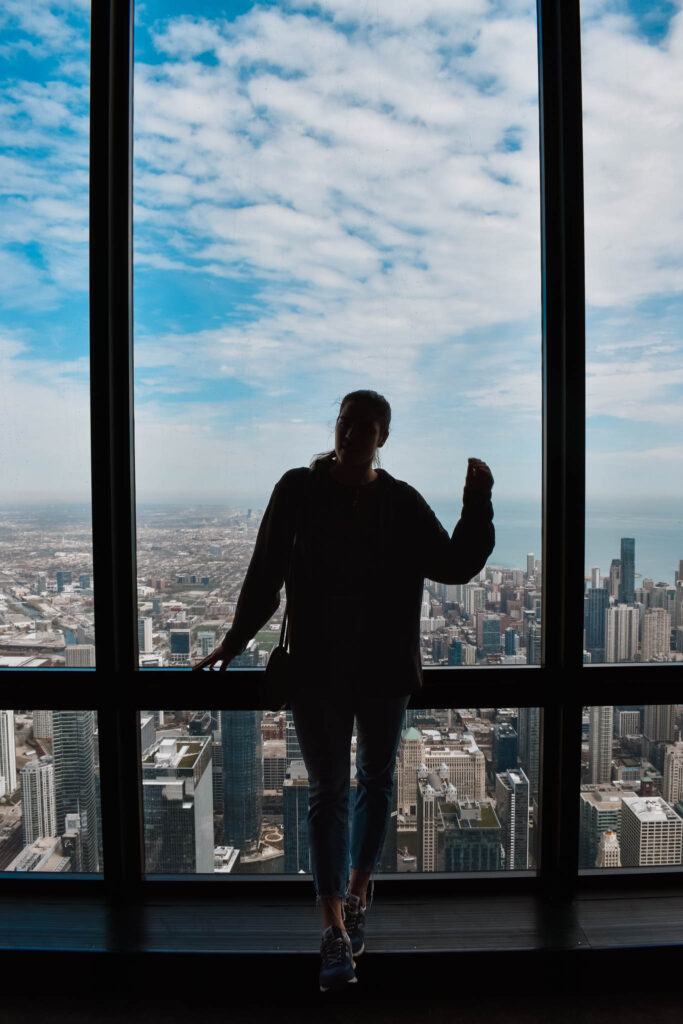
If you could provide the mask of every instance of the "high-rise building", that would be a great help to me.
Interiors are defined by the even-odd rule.
[[[527,553],[526,558],[526,574],[527,578],[534,577],[535,573],[535,568],[534,553]]]
[[[621,576],[618,591],[618,599],[620,604],[632,605],[634,601],[635,563],[635,538],[621,538],[620,547]]]
[[[54,766],[52,757],[46,755],[25,764],[20,774],[23,843],[25,847],[40,838],[57,836],[54,775]]]
[[[616,732],[618,737],[633,736],[638,736],[641,732],[641,713],[639,709],[625,709],[616,709]]]
[[[582,791],[580,795],[581,806],[579,864],[580,868],[593,868],[596,863],[601,835],[607,830],[614,831],[618,839],[621,832],[621,792],[610,786],[604,786],[587,791]]]
[[[417,774],[419,766],[424,762],[425,746],[421,733],[413,725],[402,733],[397,756],[396,779],[398,790],[398,808],[400,813],[407,817],[414,818],[417,812]]]
[[[0,710],[0,775],[5,781],[5,793],[12,794],[17,788],[15,733],[14,710]]]
[[[672,622],[673,627],[679,627],[683,626],[683,578],[677,580],[675,589],[674,604],[674,612]]]
[[[213,873],[214,865],[212,773],[211,768],[211,741],[208,736],[163,738],[154,745],[142,759],[142,783],[144,816],[145,868],[147,873]]]
[[[216,633],[212,630],[206,630],[197,632],[197,642],[201,656],[203,657],[209,654],[213,650],[216,645]]]
[[[72,575],[71,571],[57,571],[56,574],[57,588],[59,593],[63,592],[66,584],[72,584]]]
[[[76,815],[79,819],[82,850],[82,870],[89,874],[99,871],[98,845],[99,837],[95,767],[95,711],[54,710],[53,715],[53,746],[57,835],[63,835],[66,831],[66,815]]]
[[[589,768],[588,781],[594,785],[609,783],[611,779],[613,729],[613,705],[606,706],[590,706],[589,711],[590,720],[589,733]]]
[[[151,616],[139,617],[137,621],[138,631],[138,653],[149,653],[153,651],[153,641],[152,637],[153,621]]]
[[[34,738],[39,740],[52,738],[53,722],[52,710],[33,710],[33,734]]]
[[[609,605],[609,592],[603,588],[593,588],[588,590],[585,599],[585,606],[584,625],[586,633],[585,645],[595,662],[600,662],[604,660],[605,644],[605,612]]]
[[[621,859],[619,842],[616,833],[611,830],[605,830],[599,840],[598,851],[595,864],[596,868],[616,868],[621,867]]]
[[[517,768],[518,758],[518,734],[510,722],[501,722],[495,724],[492,731],[491,762],[491,767],[494,774]]]
[[[683,851],[683,821],[662,797],[643,797],[623,795],[622,800],[622,815],[621,844],[622,864],[626,867],[633,867],[680,864]]]
[[[190,659],[190,629],[171,629],[170,634],[170,655],[171,665],[189,665]]]
[[[481,636],[479,642],[479,647],[483,654],[495,653],[499,654],[501,651],[501,641],[500,616],[496,614],[486,614],[479,621]]]
[[[599,567],[591,567],[591,589],[597,589],[601,588],[600,569]]]
[[[293,759],[289,764],[283,783],[284,868],[285,873],[310,873],[311,869],[307,822],[309,789],[308,774],[302,759]]]
[[[675,583],[678,583],[679,581],[683,581],[683,560],[679,560],[678,568],[675,572]]]
[[[525,633],[527,656],[527,664],[532,665],[541,665],[541,626],[533,620],[527,624]]]
[[[512,627],[507,627],[504,632],[504,651],[505,655],[513,655],[517,653],[519,645],[519,639],[517,631]]]
[[[520,763],[529,782],[531,801],[537,799],[539,791],[540,761],[540,707],[520,707],[518,714],[519,756]]]
[[[643,734],[650,742],[657,742],[672,743],[675,738],[676,705],[644,705],[644,715]]]
[[[645,662],[669,656],[670,650],[671,616],[664,608],[647,608],[643,614],[642,629],[641,661]]]
[[[262,793],[263,789],[262,768],[261,711],[221,711],[221,722],[223,757],[223,843],[237,848],[243,853],[249,845],[257,843],[259,838],[262,814]]]
[[[613,559],[610,566],[609,581],[609,594],[614,600],[618,600],[620,587],[621,575],[621,559]]]
[[[528,869],[529,845],[529,781],[521,769],[513,769],[496,774],[495,791],[497,815],[502,828],[502,841],[505,852],[505,866],[507,870],[524,870]]]
[[[639,623],[639,609],[625,604],[619,604],[605,609],[605,663],[630,662],[634,660],[638,647]]]
[[[673,805],[683,801],[683,742],[667,745],[664,760],[663,786],[662,790],[663,798],[668,804]]]

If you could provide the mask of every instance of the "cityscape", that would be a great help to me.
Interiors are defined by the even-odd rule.
[[[140,717],[146,870],[150,875],[200,873],[310,873],[306,825],[308,778],[289,711],[141,711]],[[386,873],[535,871],[538,861],[541,708],[484,708],[408,709],[397,756],[392,814],[379,868]],[[588,706],[583,715],[580,864],[583,869],[681,864],[683,833],[683,705]],[[97,873],[104,867],[99,804],[97,716],[95,711],[0,710],[0,870]],[[214,648],[230,625],[263,510],[160,506],[143,510],[138,517],[139,667],[186,668]],[[95,663],[92,561],[88,515],[36,509],[4,512],[0,536],[0,667],[93,667]],[[426,665],[539,665],[541,661],[541,562],[530,552],[518,569],[488,564],[470,584],[448,586],[425,580],[421,613],[421,655]],[[585,663],[683,662],[683,560],[668,583],[636,574],[636,538],[624,537],[607,573],[594,567],[585,582]],[[263,666],[280,633],[277,614],[233,663],[243,667]],[[350,751],[350,809],[355,796],[355,748]]]

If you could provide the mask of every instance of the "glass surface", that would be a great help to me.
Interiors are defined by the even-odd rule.
[[[540,656],[541,440],[538,112],[535,4],[393,4],[210,3],[172,6],[153,0],[137,10],[135,44],[135,302],[136,440],[140,664],[145,667],[189,664],[220,640],[231,622],[260,519],[274,485],[284,472],[331,448],[338,401],[351,389],[372,388],[387,396],[393,411],[391,435],[381,454],[385,469],[420,490],[450,533],[459,517],[467,457],[484,458],[494,471],[497,544],[482,577],[454,587],[425,582],[420,650],[425,664],[537,664]],[[262,665],[277,634],[277,620],[249,647],[245,663]]]
[[[27,711],[0,710],[0,872],[100,873],[103,866],[99,774],[99,753],[96,711],[41,710]]]
[[[683,447],[679,441],[683,406],[683,198],[679,182],[679,153],[683,139],[683,97],[680,87],[683,17],[679,4],[618,0],[608,4],[593,2],[582,4],[587,316],[587,456],[586,587],[586,660],[594,663],[683,662]]]
[[[145,849],[146,874],[310,874],[307,822],[309,782],[291,712],[211,711],[143,711],[140,715]],[[396,760],[391,815],[379,867],[380,873],[534,871],[537,863],[540,708],[533,708],[407,710]],[[356,737],[354,728],[349,757],[349,820],[356,800]]]
[[[0,668],[94,665],[94,634],[90,481],[88,243],[89,89],[89,3],[40,1],[5,5],[0,13],[2,72],[0,83],[0,387]]]
[[[581,807],[579,865],[581,869],[666,867],[681,866],[683,854],[683,704],[650,705],[592,706],[584,709],[583,717]]]

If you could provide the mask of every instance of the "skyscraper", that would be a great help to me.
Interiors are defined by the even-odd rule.
[[[609,595],[606,589],[600,587],[587,590],[585,601],[585,614],[586,648],[591,654],[596,662],[604,660],[605,646],[605,612],[609,605]]]
[[[57,835],[64,835],[67,814],[77,815],[81,824],[82,858],[83,872],[92,873],[99,871],[98,854],[98,836],[97,803],[95,769],[95,711],[74,711],[54,710],[53,715],[53,746]]]
[[[610,783],[611,777],[613,726],[613,705],[607,706],[593,706],[589,708],[590,721],[589,744],[589,773],[588,780],[592,784]]]
[[[152,652],[153,648],[152,631],[153,621],[152,617],[147,616],[138,618],[138,653],[147,653]]]
[[[638,608],[624,604],[619,604],[605,609],[605,663],[629,662],[634,661],[638,646],[639,620],[640,613]]]
[[[262,776],[260,711],[221,711],[222,748],[223,752],[223,843],[244,851],[247,846],[258,841],[261,826],[263,781]]]
[[[615,831],[610,830],[605,830],[600,837],[595,865],[598,868],[621,867],[621,859],[619,842]]]
[[[621,538],[621,548],[620,552],[621,570],[621,576],[619,585],[618,596],[619,603],[628,605],[632,605],[634,601],[635,563],[635,538]]]
[[[537,799],[539,790],[540,758],[540,707],[520,707],[518,715],[519,757],[520,763],[529,782],[531,800]]]
[[[663,787],[663,797],[666,802],[673,805],[683,801],[683,741],[667,746],[664,760]]]
[[[5,793],[14,793],[17,787],[15,736],[14,710],[0,710],[0,775],[5,781]]]
[[[620,559],[613,559],[610,566],[609,581],[609,590],[610,596],[616,600],[618,600],[621,577],[621,563]]]
[[[144,815],[145,868],[148,873],[214,873],[212,772],[211,765],[211,738],[207,736],[165,738],[157,742],[149,749],[142,762],[142,780]]]
[[[507,870],[526,870],[528,866],[529,842],[529,781],[521,769],[505,771],[496,775],[495,793],[497,814],[502,828],[502,841],[506,856],[505,865]]]
[[[20,773],[23,844],[27,846],[40,838],[53,837],[57,834],[53,759],[46,755],[27,763]]]
[[[643,618],[641,661],[646,662],[657,659],[669,656],[670,650],[671,616],[664,608],[647,608],[644,613]]]

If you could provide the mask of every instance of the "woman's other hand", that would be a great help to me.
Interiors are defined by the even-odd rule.
[[[475,458],[469,458],[465,486],[465,493],[471,495],[476,494],[486,497],[490,497],[494,480],[489,466],[482,460]]]
[[[235,652],[230,649],[229,646],[222,643],[200,662],[193,666],[193,671],[199,671],[207,667],[212,672],[216,663],[220,661],[221,664],[218,670],[222,672],[227,670],[229,663],[235,656]]]

